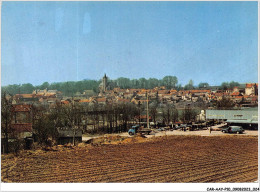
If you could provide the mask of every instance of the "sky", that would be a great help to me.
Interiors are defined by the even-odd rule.
[[[174,2],[92,2],[46,2],[9,2],[3,1],[1,9],[1,85],[30,83],[34,85],[39,85],[46,81],[50,83],[68,81],[76,81],[86,79],[101,79],[105,72],[110,79],[115,79],[119,77],[136,78],[156,78],[160,79],[168,75],[176,76],[180,84],[185,85],[192,79],[194,83],[207,82],[211,85],[218,85],[225,81],[237,81],[241,83],[258,81],[258,6],[257,1],[251,2],[240,1],[234,2],[204,2],[200,1]]]

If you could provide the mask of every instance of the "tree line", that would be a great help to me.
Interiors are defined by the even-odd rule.
[[[96,93],[100,92],[99,91],[99,86],[102,80],[84,80],[80,81],[76,81],[58,82],[52,83],[44,82],[43,84],[35,86],[30,83],[22,84],[15,84],[1,87],[2,93],[6,92],[12,95],[16,94],[20,94],[31,93],[35,90],[39,89],[42,90],[44,89],[61,91],[65,96],[72,96],[77,93],[81,93],[85,90],[92,90]],[[166,89],[186,90],[197,89],[197,88],[202,89],[209,89],[210,85],[206,82],[202,82],[197,86],[195,86],[193,80],[189,80],[187,84],[183,86],[180,84],[178,84],[178,78],[175,76],[166,76],[161,79],[153,78],[145,79],[147,78],[131,79],[123,77],[120,77],[114,80],[108,79],[108,88],[111,89],[118,87],[125,89],[131,88],[138,89],[142,88],[145,89],[152,89],[158,87],[165,86]],[[230,81],[232,82],[223,82],[218,88],[224,90],[235,87],[235,86],[239,86],[239,82]]]

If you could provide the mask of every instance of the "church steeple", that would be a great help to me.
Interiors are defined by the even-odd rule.
[[[108,81],[108,77],[106,75],[105,73],[102,79],[102,82],[100,83],[99,88],[100,93],[103,93],[107,91],[108,89],[109,84]]]
[[[106,74],[105,74],[102,81],[103,83],[103,91],[106,91],[107,89],[107,78]]]

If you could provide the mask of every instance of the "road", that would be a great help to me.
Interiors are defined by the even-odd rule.
[[[220,131],[211,131],[211,134],[209,130],[209,129],[207,130],[189,131],[173,130],[175,131],[153,131],[150,135],[146,135],[147,138],[163,136],[170,135],[189,135],[206,136],[212,136],[231,135],[235,135],[233,134],[223,133]],[[244,130],[246,131],[242,134],[239,134],[244,136],[248,135],[253,136],[258,136],[258,130]],[[85,142],[91,139],[101,137],[105,135],[99,135],[97,136],[83,136],[82,138],[83,142]],[[122,132],[124,133],[114,134],[109,134],[112,135],[118,135],[126,137],[132,137],[126,132]],[[213,129],[217,129],[221,127],[226,124],[220,124],[210,127]]]

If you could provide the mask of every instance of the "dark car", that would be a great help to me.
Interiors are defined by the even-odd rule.
[[[234,133],[241,134],[245,131],[244,130],[241,126],[230,126],[227,128],[222,129],[222,132],[225,133]]]
[[[165,128],[158,128],[157,131],[165,131]]]
[[[187,124],[182,124],[178,126],[177,125],[175,129],[179,129],[185,131],[186,131],[187,127],[188,128]]]

